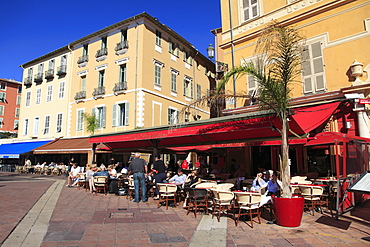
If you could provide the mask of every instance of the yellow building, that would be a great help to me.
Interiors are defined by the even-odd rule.
[[[71,91],[74,97],[70,104],[70,111],[71,115],[68,136],[84,136],[89,135],[83,120],[83,113],[94,114],[98,120],[98,127],[94,134],[108,133],[147,127],[175,124],[184,119],[178,119],[179,112],[189,103],[204,95],[214,82],[209,71],[213,70],[213,64],[199,52],[188,42],[168,27],[146,13],[143,13],[98,31],[71,43],[74,55]],[[208,106],[185,114],[186,121],[210,118]]]
[[[263,28],[273,20],[288,26],[292,26],[302,31],[306,38],[304,57],[305,61],[302,67],[302,75],[298,80],[302,82],[293,84],[293,97],[309,96],[338,90],[357,85],[367,85],[370,81],[366,73],[361,74],[356,81],[350,72],[351,66],[356,60],[364,66],[366,72],[370,67],[370,52],[367,47],[370,41],[370,2],[365,0],[352,1],[314,0],[278,0],[274,1],[264,0],[221,0],[222,20],[222,41],[220,45],[223,51],[224,61],[229,64],[229,69],[232,64],[239,65],[247,61],[252,61],[256,58],[255,49],[256,42]],[[236,92],[252,93],[257,85],[251,77],[245,76],[236,81]],[[233,91],[233,84],[229,82],[227,90]],[[234,108],[233,102],[227,102],[227,108]],[[244,106],[245,101],[238,101],[237,107]],[[367,90],[362,93],[368,94]]]

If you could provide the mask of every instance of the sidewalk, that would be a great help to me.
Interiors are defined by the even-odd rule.
[[[157,209],[157,201],[150,199],[148,203],[135,203],[123,197],[112,195],[94,194],[73,188],[62,186],[60,195],[53,194],[57,200],[47,227],[43,233],[43,238],[38,246],[164,246],[370,246],[370,201],[335,220],[328,213],[311,215],[305,214],[300,227],[294,228],[285,228],[272,224],[266,224],[266,220],[262,219],[262,224],[254,224],[254,229],[242,221],[237,228],[232,219],[223,218],[220,223],[208,216],[199,214],[196,219],[193,214],[186,215],[186,211],[180,207],[166,210],[164,206]],[[0,175],[1,201],[8,206],[0,206],[1,212],[13,213],[19,221],[32,207],[41,195],[61,180],[47,177],[43,180],[39,180],[27,182],[2,182]],[[2,213],[0,219],[2,228],[13,228],[17,224],[8,220],[13,216]],[[4,241],[4,235],[11,239],[10,231],[2,231],[0,241]],[[8,190],[13,192],[12,196],[3,197]],[[21,192],[26,189],[28,195],[24,196]],[[27,203],[22,205],[22,200]]]

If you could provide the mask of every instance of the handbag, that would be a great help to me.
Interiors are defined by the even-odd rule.
[[[121,196],[126,196],[127,194],[127,188],[119,188],[116,193],[116,195]]]

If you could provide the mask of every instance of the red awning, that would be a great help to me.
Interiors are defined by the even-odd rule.
[[[228,120],[222,117],[223,121],[216,119],[186,123],[182,126],[173,128],[169,127],[157,127],[96,136],[90,138],[90,143],[104,143],[112,149],[139,149],[152,148],[154,145],[152,140],[160,140],[157,147],[166,147],[210,145],[225,143],[251,142],[257,145],[280,145],[281,141],[259,141],[262,139],[279,139],[280,133],[275,129],[282,129],[278,126],[280,122],[277,116],[269,116],[254,118],[250,115],[243,117],[238,115],[238,120]],[[293,111],[294,114],[290,116],[289,127],[294,134],[302,135],[311,131],[325,122],[333,113],[338,106],[340,102],[326,104],[310,107],[298,108]],[[298,144],[305,144],[306,138],[298,141],[292,141]]]
[[[326,121],[334,112],[338,107],[341,102],[335,102],[331,103],[314,106],[300,108],[292,110],[294,115],[290,116],[291,120],[289,124],[291,129],[299,129],[298,133],[308,133],[318,127]]]
[[[305,146],[309,146],[326,145],[334,144],[337,141],[338,144],[342,144],[343,142],[347,142],[353,140],[353,141],[370,142],[370,139],[356,136],[350,136],[343,133],[335,132],[324,132],[317,134],[315,137],[309,138],[307,144],[305,144]]]

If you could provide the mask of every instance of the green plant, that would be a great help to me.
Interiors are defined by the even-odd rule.
[[[98,120],[95,115],[91,114],[85,112],[83,115],[86,124],[86,128],[88,132],[89,132],[93,135],[98,127]]]
[[[225,95],[222,89],[229,80],[234,76],[239,77],[246,74],[254,76],[258,83],[257,95],[255,97],[258,101],[261,109],[270,110],[274,112],[279,118],[282,126],[281,133],[281,138],[282,142],[281,147],[280,168],[282,183],[282,197],[287,198],[291,198],[290,179],[289,152],[288,140],[289,126],[288,122],[289,112],[289,105],[291,94],[291,90],[290,85],[295,82],[295,78],[301,73],[302,55],[302,50],[304,42],[304,38],[297,29],[283,26],[276,22],[274,22],[265,28],[256,45],[256,53],[259,54],[256,62],[250,62],[232,69],[226,73],[218,85],[215,95],[218,97]],[[234,95],[228,95],[229,98]],[[236,94],[235,97],[241,97]]]

